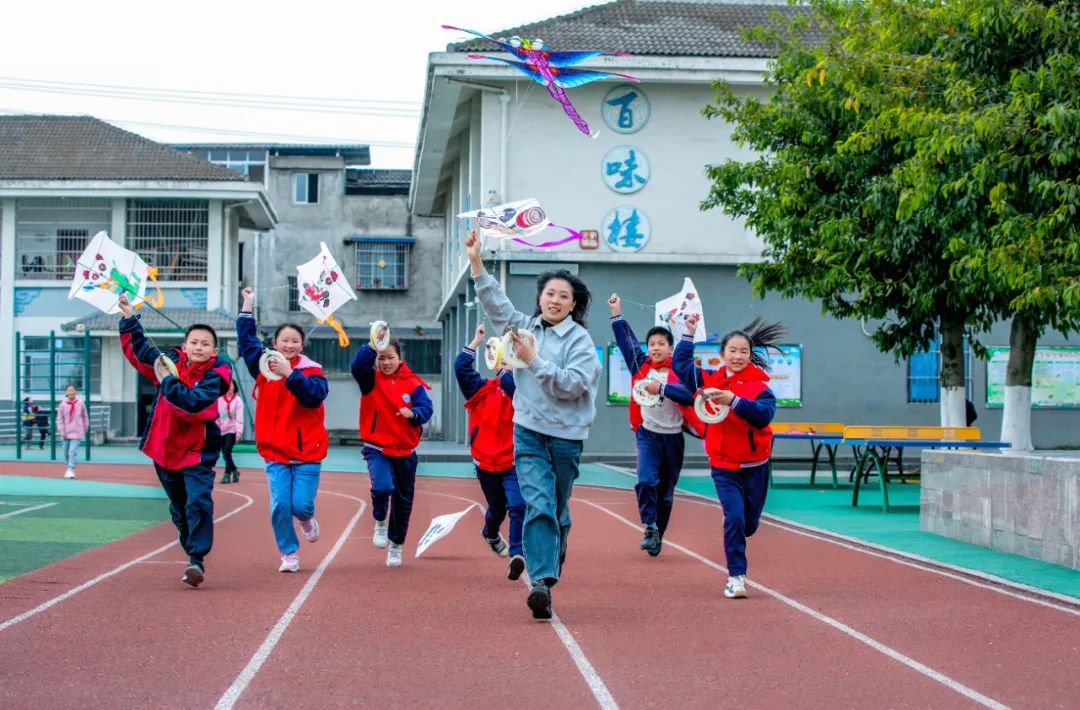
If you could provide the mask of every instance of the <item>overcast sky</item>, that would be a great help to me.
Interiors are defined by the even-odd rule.
[[[369,0],[365,2],[216,0],[169,3],[126,0],[104,0],[92,3],[9,2],[3,10],[4,39],[0,46],[0,113],[54,113],[94,115],[156,140],[167,142],[335,142],[371,144],[373,167],[411,168],[429,54],[464,36],[439,27],[448,24],[489,32],[569,12],[598,2],[554,0],[527,2],[520,0],[463,0],[453,3],[428,0]]]

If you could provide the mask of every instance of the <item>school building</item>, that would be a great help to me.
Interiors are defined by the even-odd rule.
[[[720,333],[745,324],[758,314],[789,326],[784,355],[775,357],[774,388],[784,403],[776,418],[781,421],[835,421],[850,424],[939,424],[937,354],[933,351],[902,362],[877,351],[869,337],[873,324],[822,316],[818,302],[752,297],[748,282],[736,273],[739,265],[761,259],[761,243],[742,224],[698,207],[710,188],[703,168],[726,159],[751,157],[730,140],[732,126],[702,118],[701,109],[713,99],[712,83],[722,78],[738,91],[766,96],[762,79],[769,57],[768,48],[740,40],[740,27],[768,21],[769,12],[800,12],[774,3],[664,2],[618,1],[524,26],[507,29],[476,28],[498,38],[541,38],[552,51],[609,49],[632,55],[597,57],[576,67],[632,75],[641,83],[615,79],[567,89],[566,94],[595,137],[584,136],[544,88],[502,61],[468,59],[470,52],[510,58],[491,42],[467,37],[430,56],[411,200],[413,214],[446,219],[439,318],[442,325],[444,373],[483,316],[474,295],[462,241],[471,224],[455,215],[479,207],[535,197],[553,222],[581,230],[587,238],[554,248],[532,249],[499,239],[487,243],[485,261],[521,311],[533,312],[537,274],[562,267],[583,277],[594,295],[588,326],[603,364],[596,417],[586,453],[633,453],[625,401],[627,376],[613,345],[606,300],[613,291],[623,296],[623,314],[641,338],[654,321],[653,303],[678,292],[689,276],[703,299],[708,332]],[[1037,448],[1080,446],[1080,341],[1051,332],[1041,339],[1034,396],[1033,437]],[[996,349],[991,363],[969,359],[967,386],[985,436],[996,439],[1000,429],[1005,349]],[[448,440],[465,441],[465,413],[452,376],[443,378],[443,433]],[[999,324],[982,342],[1007,349],[1009,324]],[[718,354],[703,346],[703,362]]]

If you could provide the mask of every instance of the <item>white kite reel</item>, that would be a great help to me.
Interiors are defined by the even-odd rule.
[[[269,381],[276,381],[282,379],[282,375],[273,371],[270,367],[270,361],[275,360],[283,363],[287,362],[286,357],[276,350],[265,349],[260,357],[259,364],[259,368],[260,372],[265,379]]]
[[[486,341],[484,357],[486,366],[493,372],[498,369],[503,360],[503,352],[502,341],[499,337],[493,336]]]
[[[162,354],[155,360],[154,367],[155,373],[159,381],[166,376],[171,375],[175,377],[179,375],[177,366],[175,362],[164,354]]]
[[[371,324],[369,337],[371,345],[376,351],[381,352],[385,350],[389,347],[391,338],[389,325],[386,321],[378,320]]]
[[[721,390],[714,388],[708,388],[703,390],[695,397],[694,406],[694,410],[699,419],[703,422],[709,424],[719,423],[727,417],[730,411],[730,407],[708,399],[702,395],[717,393]]]
[[[646,391],[645,388],[652,380],[648,378],[642,378],[635,382],[632,391],[632,397],[637,404],[643,407],[654,407],[659,405],[661,400],[661,394],[653,394]]]
[[[512,335],[514,331],[510,330],[501,337],[502,361],[512,368],[519,369],[527,367],[527,364],[517,356]],[[535,343],[535,338],[531,331],[521,329],[516,331],[519,337],[526,342]]]

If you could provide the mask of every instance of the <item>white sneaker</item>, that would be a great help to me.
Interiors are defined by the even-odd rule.
[[[402,546],[394,543],[388,543],[387,553],[386,566],[391,567],[400,567],[402,564]]]
[[[300,522],[301,529],[306,540],[310,543],[314,543],[319,539],[320,531],[319,524],[315,518],[311,518],[310,520]]]
[[[388,521],[386,520],[375,522],[373,540],[373,545],[377,548],[386,548],[388,545]]]
[[[298,572],[300,568],[300,564],[298,555],[294,553],[292,553],[281,556],[281,563],[278,571],[290,573]]]
[[[68,469],[65,471],[64,478],[67,479],[75,479],[76,477],[74,469]]]
[[[724,596],[731,599],[746,597],[745,576],[733,576],[728,578],[724,591]]]

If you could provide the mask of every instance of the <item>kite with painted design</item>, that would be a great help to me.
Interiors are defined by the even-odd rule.
[[[338,264],[328,249],[325,243],[321,242],[319,254],[309,261],[297,267],[298,305],[314,315],[319,323],[325,323],[337,331],[339,345],[346,348],[349,344],[349,339],[340,323],[334,319],[332,314],[346,302],[358,299]]]
[[[544,210],[535,199],[528,199],[458,214],[458,218],[475,219],[481,235],[485,237],[506,238],[533,248],[548,248],[581,239],[581,233],[568,227],[558,225],[548,219]],[[548,228],[556,228],[568,232],[569,236],[560,239],[537,243],[526,239]]]
[[[163,305],[163,295],[156,280],[157,269],[149,266],[138,254],[122,247],[108,237],[107,232],[101,231],[92,238],[75,263],[75,270],[68,298],[82,300],[109,314],[119,313],[119,296],[124,293],[136,309],[147,303],[158,309]],[[148,283],[154,285],[156,294],[153,300],[146,297]]]

